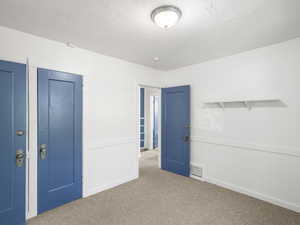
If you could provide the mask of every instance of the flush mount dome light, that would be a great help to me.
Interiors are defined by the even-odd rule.
[[[166,29],[168,29],[178,23],[179,19],[180,19],[182,14],[180,9],[174,6],[168,5],[164,5],[166,6],[161,6],[157,8],[152,11],[151,16],[152,21],[160,27]]]

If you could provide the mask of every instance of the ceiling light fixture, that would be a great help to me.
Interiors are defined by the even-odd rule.
[[[160,27],[164,29],[168,29],[176,24],[177,24],[181,17],[182,13],[180,9],[174,6],[169,5],[165,5],[154,9],[151,14],[151,18],[154,23]]]

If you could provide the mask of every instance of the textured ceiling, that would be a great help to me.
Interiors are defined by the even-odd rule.
[[[288,40],[300,36],[300,0],[168,0],[164,1],[160,0],[55,0],[0,0],[0,25],[12,28],[50,39],[62,42],[70,42],[79,47],[91,50],[102,54],[111,56],[163,70],[173,69],[197,63]],[[182,11],[183,15],[179,24],[167,31],[155,26],[150,19],[150,12],[156,7],[165,4],[172,4],[179,7]],[[154,62],[153,57],[159,57],[160,61]]]

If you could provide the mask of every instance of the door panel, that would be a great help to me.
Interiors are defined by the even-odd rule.
[[[0,198],[0,225],[21,225],[25,224],[25,169],[26,137],[25,133],[26,125],[26,66],[22,64],[0,61],[0,125]],[[23,153],[22,162],[18,167],[16,164],[16,154],[19,149]],[[16,130],[24,131],[24,134],[20,136],[16,135]]]
[[[82,76],[42,69],[38,69],[38,82],[39,134],[39,144],[38,187],[38,212],[40,213],[77,199],[82,197]]]
[[[69,161],[68,158],[74,159],[74,122],[74,111],[73,107],[74,103],[74,84],[71,82],[60,81],[54,80],[49,80],[49,107],[50,105],[49,114],[49,143],[51,143],[50,149],[51,146],[51,154],[48,155],[49,159],[48,165],[49,167],[49,185],[51,190],[74,184],[75,179],[74,175],[75,163],[74,161]],[[58,162],[68,162],[67,168],[64,163],[56,163]]]
[[[189,128],[190,124],[190,86],[181,86],[179,87],[166,88],[162,89],[162,168],[171,172],[186,176],[189,176],[190,162],[190,145],[189,140],[190,132]]]

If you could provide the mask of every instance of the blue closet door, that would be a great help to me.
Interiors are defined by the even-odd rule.
[[[26,135],[26,66],[22,64],[0,61],[0,145],[0,225],[25,225],[25,187]]]
[[[189,140],[190,132],[190,86],[181,86],[179,87],[166,88],[162,89],[162,169],[185,176],[189,176],[190,170],[190,144]]]
[[[82,77],[78,75],[43,69],[38,69],[38,141],[39,149],[38,172],[38,212],[41,213],[47,210],[54,208],[82,197]]]

